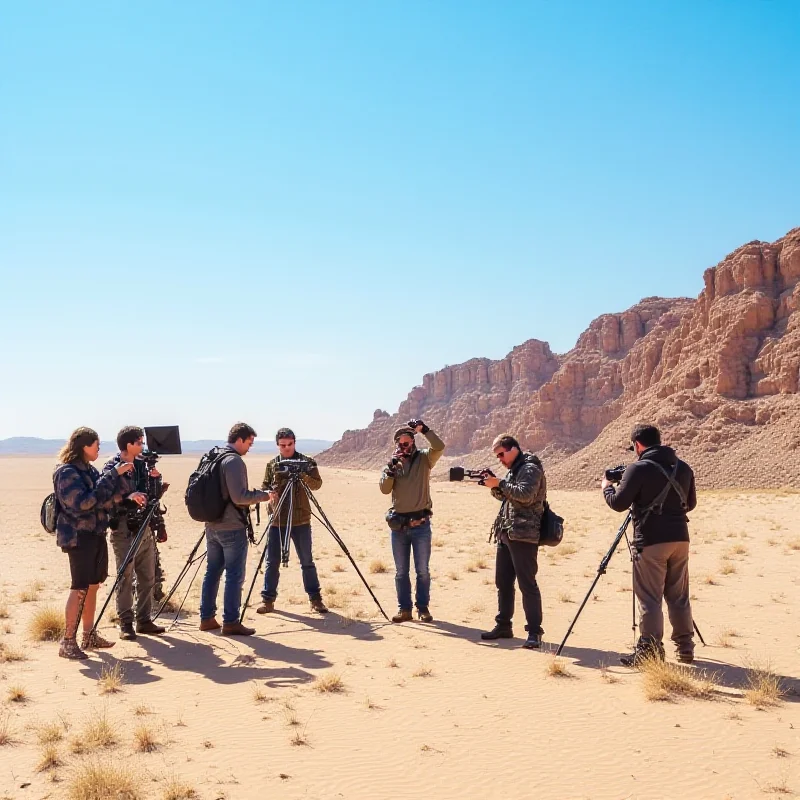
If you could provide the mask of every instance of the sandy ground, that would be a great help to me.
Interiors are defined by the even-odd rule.
[[[800,792],[800,627],[797,622],[800,575],[800,493],[704,493],[692,518],[694,615],[708,643],[693,671],[714,672],[717,686],[710,699],[647,700],[641,674],[619,667],[617,657],[631,645],[630,562],[620,550],[588,603],[565,652],[568,676],[551,676],[552,655],[522,650],[521,638],[496,645],[479,644],[479,633],[494,623],[493,548],[485,540],[497,504],[481,487],[434,483],[433,624],[387,625],[329,533],[315,526],[315,554],[331,615],[323,618],[309,613],[295,556],[282,575],[277,614],[248,616],[258,636],[235,640],[197,631],[200,576],[189,594],[190,613],[162,637],[123,642],[81,664],[60,660],[54,643],[32,641],[28,627],[38,610],[62,606],[68,584],[67,560],[38,523],[39,505],[49,486],[53,459],[0,457],[2,573],[0,582],[0,723],[0,798],[64,797],[83,763],[114,763],[138,774],[142,798],[381,798],[385,797],[746,798]],[[587,590],[622,518],[609,511],[597,493],[554,493],[550,501],[569,521],[564,543],[539,558],[548,650],[555,649]],[[395,607],[392,561],[376,474],[327,469],[319,498],[390,616]],[[170,584],[201,532],[184,511],[181,492],[196,457],[164,458],[161,469],[173,485],[163,557]],[[746,700],[747,664],[766,661],[785,680],[783,701],[761,710]],[[105,747],[86,745],[86,725],[105,717],[117,741]],[[117,663],[125,676],[120,692],[103,694],[99,676]],[[61,766],[37,772],[48,735]],[[267,457],[248,457],[252,485],[258,484]],[[152,753],[136,752],[136,729],[157,741]],[[340,677],[342,692],[320,692],[318,678]],[[252,548],[246,587],[259,559]],[[516,634],[524,634],[519,601]],[[102,629],[116,639],[110,618]]]

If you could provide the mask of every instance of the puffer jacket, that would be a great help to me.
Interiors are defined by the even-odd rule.
[[[500,533],[506,535],[509,540],[538,543],[546,494],[546,479],[543,467],[538,457],[532,453],[521,452],[510,468],[505,478],[500,481],[499,486],[491,490],[492,495],[497,499],[502,501],[496,524]]]
[[[81,537],[95,535],[105,536],[109,518],[109,511],[117,500],[121,500],[120,487],[120,477],[114,468],[101,476],[92,465],[80,462],[59,465],[54,472],[54,488],[58,504],[58,510],[56,530],[57,544],[65,551],[79,546]]]

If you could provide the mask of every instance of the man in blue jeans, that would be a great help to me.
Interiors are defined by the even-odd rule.
[[[429,563],[431,551],[431,529],[432,501],[430,491],[430,471],[444,452],[445,444],[421,419],[411,419],[407,426],[398,429],[394,434],[395,452],[381,474],[379,485],[382,494],[392,494],[392,505],[386,518],[391,531],[392,550],[396,569],[395,579],[399,610],[391,621],[398,623],[413,620],[410,572],[410,559],[413,552],[416,575],[415,603],[419,619],[424,622],[431,622],[433,618],[430,612],[430,578]],[[417,433],[424,435],[430,443],[430,448],[417,449],[414,438]]]
[[[292,497],[287,496],[277,518],[269,528],[262,603],[256,611],[261,614],[273,612],[280,578],[281,548],[281,536],[290,535],[301,567],[304,588],[309,598],[311,610],[323,614],[329,612],[321,597],[321,589],[312,551],[311,506],[308,496],[300,485],[291,487]],[[276,442],[280,454],[267,464],[262,488],[270,492],[269,512],[273,513],[289,479],[278,470],[280,462],[285,459],[306,461],[311,465],[310,471],[302,474],[300,479],[310,491],[317,491],[322,485],[322,479],[315,461],[296,450],[296,436],[290,428],[280,428],[276,434]],[[291,499],[291,520],[289,517]]]
[[[250,426],[244,423],[237,423],[230,429],[227,447],[222,451],[221,472],[221,485],[223,497],[227,502],[223,515],[218,521],[206,523],[207,567],[201,593],[200,618],[200,631],[208,631],[222,628],[222,635],[247,636],[254,634],[256,629],[243,626],[239,620],[242,588],[244,581],[248,547],[247,524],[247,510],[250,505],[268,500],[268,493],[260,490],[249,490],[246,466],[242,458],[250,449],[257,434]],[[216,604],[219,585],[223,571],[226,573],[223,603],[223,623],[221,627],[216,618]]]

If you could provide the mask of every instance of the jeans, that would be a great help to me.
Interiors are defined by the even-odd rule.
[[[410,571],[411,552],[413,551],[416,576],[416,586],[415,599],[417,608],[425,608],[429,606],[431,581],[429,567],[432,534],[430,521],[426,521],[417,527],[406,527],[399,531],[391,531],[391,542],[396,571],[395,580],[399,609],[411,611],[412,605]]]
[[[223,624],[235,624],[239,619],[242,589],[244,581],[248,547],[248,541],[245,529],[221,531],[214,531],[206,528],[207,568],[202,587],[201,595],[200,614],[201,620],[209,619],[215,616],[217,608],[216,602],[221,576],[225,571],[225,582],[223,604]]]
[[[134,622],[134,578],[136,598],[135,618],[137,622],[150,622],[153,589],[155,582],[156,551],[154,538],[150,530],[146,530],[134,557],[129,563],[118,584],[116,595],[116,608],[120,623],[126,624]],[[114,552],[118,571],[135,538],[136,532],[130,533],[123,519],[117,531],[112,532],[110,539]]]
[[[495,619],[499,627],[510,628],[515,608],[515,580],[519,585],[522,597],[528,632],[534,634],[544,634],[541,625],[543,616],[541,595],[536,579],[538,568],[538,545],[534,543],[510,540],[506,542],[498,543],[496,557],[496,585],[498,593],[498,613]]]
[[[290,533],[296,554],[301,566],[303,585],[306,592],[312,600],[321,598],[321,589],[316,567],[313,560],[312,547],[312,537],[310,524],[292,526]],[[266,557],[264,585],[261,595],[265,601],[272,601],[276,600],[280,574],[281,550],[281,529],[275,526],[269,529]]]

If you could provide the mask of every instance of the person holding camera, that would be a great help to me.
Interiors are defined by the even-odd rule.
[[[108,575],[108,549],[105,536],[108,523],[108,510],[124,489],[120,482],[134,467],[129,463],[122,463],[102,475],[90,464],[98,459],[100,444],[98,434],[90,428],[82,427],[74,430],[59,454],[59,465],[54,472],[53,481],[58,510],[56,526],[56,540],[58,545],[69,557],[71,587],[65,610],[65,632],[59,648],[59,656],[68,659],[87,659],[86,649],[109,648],[116,644],[92,632],[99,584],[105,581]],[[77,642],[77,630],[82,620],[83,635],[81,647]]]
[[[288,529],[300,564],[304,589],[308,594],[311,610],[322,614],[329,613],[322,599],[321,588],[312,552],[311,507],[309,499],[302,487],[295,485],[291,488],[291,497],[286,496],[277,519],[273,519],[268,532],[264,585],[261,594],[263,603],[257,608],[257,614],[273,613],[280,577],[281,547],[281,529]],[[310,491],[315,491],[322,487],[322,480],[315,461],[296,450],[296,436],[290,428],[280,428],[276,434],[276,442],[280,454],[267,464],[262,488],[269,492],[269,513],[273,514],[290,478],[280,467],[281,462],[287,460],[303,461],[310,465],[309,471],[301,474],[300,479]]]
[[[392,622],[397,623],[413,620],[410,572],[411,553],[413,552],[416,575],[415,603],[420,621],[431,622],[433,618],[429,609],[431,579],[429,568],[432,534],[430,520],[432,513],[432,502],[430,490],[430,472],[445,450],[445,443],[420,419],[413,419],[394,433],[395,451],[380,476],[379,485],[382,494],[392,494],[392,505],[386,517],[391,533],[392,550],[396,569],[395,581],[399,608],[398,613],[392,617]],[[431,447],[418,450],[414,440],[417,432],[426,437]]]
[[[243,625],[239,620],[242,588],[244,582],[248,547],[248,533],[252,534],[249,518],[249,506],[270,499],[266,491],[248,489],[247,469],[243,459],[252,446],[257,434],[251,426],[240,422],[233,426],[228,435],[228,445],[222,450],[220,464],[222,497],[225,503],[225,509],[220,519],[206,524],[207,567],[201,590],[200,617],[200,631],[210,631],[222,628],[221,633],[227,636],[248,636],[255,633],[255,629]],[[222,627],[216,619],[217,596],[223,571],[225,575]]]
[[[110,536],[118,571],[122,566],[145,516],[144,509],[149,501],[158,499],[148,497],[149,478],[157,478],[161,476],[157,469],[149,470],[141,457],[144,447],[144,429],[134,426],[126,426],[120,430],[117,436],[118,453],[103,466],[104,473],[114,470],[119,464],[130,464],[134,468],[122,478],[124,488],[120,500],[111,513],[109,525],[112,532]],[[120,638],[124,640],[136,640],[137,634],[156,635],[164,633],[165,629],[151,621],[153,593],[156,577],[156,538],[147,530],[141,538],[136,552],[127,565],[117,585],[116,607],[120,630]],[[134,612],[134,580],[136,598]]]
[[[519,584],[526,618],[527,638],[523,646],[528,649],[541,649],[543,632],[542,626],[543,616],[541,594],[536,579],[538,568],[538,543],[547,490],[543,467],[538,457],[531,453],[523,453],[517,438],[503,433],[492,442],[493,455],[508,469],[507,477],[500,479],[488,473],[482,480],[501,505],[492,530],[497,546],[495,576],[498,598],[498,611],[495,628],[480,635],[483,640],[494,640],[513,637],[512,620],[515,607],[515,582]]]
[[[635,451],[638,460],[626,467],[617,487],[606,475],[601,484],[606,503],[617,512],[631,511],[634,528],[633,550],[633,589],[639,605],[639,639],[633,653],[620,659],[625,666],[635,666],[644,658],[664,658],[662,598],[666,600],[678,661],[692,663],[694,656],[694,641],[688,570],[689,550],[688,512],[694,509],[697,503],[694,474],[689,465],[679,459],[673,449],[662,445],[660,432],[654,425],[640,424],[632,429],[630,450]]]

